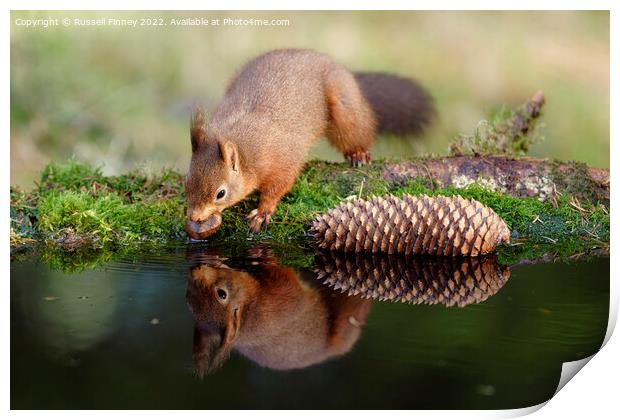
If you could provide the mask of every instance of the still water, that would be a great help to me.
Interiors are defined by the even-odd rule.
[[[70,273],[52,269],[37,257],[11,262],[11,408],[192,408],[196,409],[255,408],[331,408],[474,409],[527,407],[550,399],[558,385],[562,363],[590,356],[600,348],[606,331],[609,305],[609,261],[606,257],[587,262],[502,266],[493,259],[468,260],[407,259],[334,255],[311,256],[304,268],[293,267],[267,246],[226,252],[199,246],[184,246],[113,261],[99,268]]]

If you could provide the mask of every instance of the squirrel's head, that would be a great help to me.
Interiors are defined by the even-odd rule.
[[[240,169],[240,158],[236,145],[226,139],[216,138],[207,134],[205,114],[201,107],[194,112],[191,121],[191,134],[192,156],[186,183],[186,190],[188,201],[186,231],[192,239],[201,240],[215,233],[221,223],[221,212],[244,198],[247,193],[243,187],[244,183]]]
[[[186,295],[187,303],[195,321],[194,359],[199,375],[217,368],[225,361],[240,331],[245,302],[249,299],[252,278],[246,273],[231,269],[224,265],[216,267],[207,265],[202,265],[191,269]]]

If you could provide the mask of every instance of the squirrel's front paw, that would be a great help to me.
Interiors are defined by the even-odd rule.
[[[265,210],[254,209],[248,214],[247,219],[249,220],[250,228],[253,232],[258,233],[269,224],[273,211]]]

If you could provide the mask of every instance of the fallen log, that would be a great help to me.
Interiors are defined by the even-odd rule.
[[[529,157],[491,156],[450,156],[415,160],[397,163],[386,163],[381,172],[383,178],[389,181],[405,184],[413,179],[427,179],[430,188],[444,188],[449,187],[464,188],[473,184],[481,185],[493,191],[508,194],[515,197],[536,197],[542,201],[555,200],[559,194],[568,194],[579,199],[609,205],[610,179],[608,169],[594,168],[578,162],[562,162],[554,160]]]

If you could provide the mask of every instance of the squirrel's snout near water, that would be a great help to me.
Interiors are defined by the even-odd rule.
[[[202,240],[214,234],[217,230],[222,222],[222,218],[220,213],[214,213],[205,220],[197,221],[192,220],[188,219],[186,223],[186,231],[189,237],[195,240]]]

